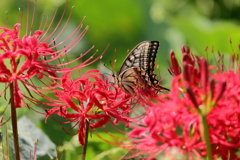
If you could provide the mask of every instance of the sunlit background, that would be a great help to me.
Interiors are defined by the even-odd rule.
[[[189,46],[194,53],[206,56],[207,52],[205,51],[206,47],[213,49],[216,54],[219,50],[222,53],[230,54],[232,51],[229,40],[231,39],[235,48],[240,42],[240,0],[195,0],[191,1],[187,0],[108,0],[69,0],[65,20],[74,6],[72,15],[67,27],[62,35],[62,39],[75,29],[85,16],[84,27],[89,26],[90,28],[86,35],[76,48],[72,52],[73,58],[77,57],[93,45],[99,50],[99,55],[110,44],[102,60],[110,69],[114,58],[114,53],[116,52],[116,60],[115,74],[121,65],[128,52],[136,45],[142,41],[148,41],[155,40],[160,42],[160,46],[156,60],[156,71],[159,77],[163,78],[162,83],[170,87],[168,80],[170,77],[167,70],[169,66],[169,54],[170,50],[174,50],[179,59],[181,56],[181,45]],[[33,113],[28,111],[19,114],[19,118],[26,113],[28,117],[49,136],[50,140],[57,146],[62,146],[61,150],[66,149],[63,159],[75,159],[80,152],[77,139],[65,134],[61,129],[58,124],[51,120],[45,125],[42,117],[32,116]],[[26,14],[28,4],[27,0],[5,0],[0,2],[0,26],[7,26],[12,29],[15,23],[19,22],[22,13]],[[59,6],[58,14],[53,26],[56,26],[66,4],[65,0],[38,0],[37,2],[33,29],[38,29],[43,14],[46,17],[52,17],[57,5]],[[91,159],[95,157],[99,154],[114,154],[113,148],[111,153],[105,152],[112,149],[100,140],[93,136],[93,140],[90,140],[90,145],[88,158]],[[30,11],[34,10],[34,1],[30,0]],[[103,72],[112,72],[109,68],[102,67]],[[91,68],[97,67],[99,63],[95,63]],[[104,156],[100,157],[102,160]]]

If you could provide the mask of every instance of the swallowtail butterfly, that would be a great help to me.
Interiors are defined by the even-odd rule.
[[[134,95],[137,90],[140,89],[152,89],[156,91],[157,92],[163,90],[163,89],[168,90],[160,85],[158,79],[157,81],[156,76],[154,73],[155,60],[157,52],[159,46],[159,42],[157,41],[143,41],[133,48],[125,59],[122,65],[115,78],[115,81],[120,88],[126,93],[132,95]]]

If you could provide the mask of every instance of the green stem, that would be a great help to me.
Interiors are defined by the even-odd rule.
[[[90,122],[86,121],[86,126],[85,130],[86,128],[85,133],[85,144],[82,149],[82,151],[81,160],[85,160],[86,156],[88,142],[89,128],[89,123]]]
[[[17,117],[16,110],[14,102],[14,85],[12,82],[10,85],[10,89],[11,105],[11,114],[12,120],[11,118],[12,123],[13,137],[14,144],[15,156],[15,160],[20,160],[19,148],[18,133],[17,121]]]
[[[206,145],[207,153],[207,160],[212,160],[212,150],[211,146],[209,133],[207,120],[206,115],[201,115],[203,130],[203,134]]]

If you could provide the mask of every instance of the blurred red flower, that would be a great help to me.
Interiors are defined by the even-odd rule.
[[[208,65],[205,59],[201,58],[192,54],[189,49],[182,47],[183,54],[182,67],[180,67],[172,50],[171,57],[172,66],[170,70],[173,76],[171,91],[167,94],[160,95],[157,99],[158,104],[150,103],[149,113],[129,134],[131,141],[135,144],[133,148],[140,150],[140,153],[150,155],[150,159],[164,154],[172,158],[181,155],[185,155],[187,159],[201,159],[207,155],[205,140],[203,134],[203,129],[201,116],[206,116],[212,150],[213,158],[216,159],[220,157],[223,159],[240,159],[238,154],[240,145],[240,82],[240,67],[236,56],[232,55],[232,63],[233,68],[223,69],[223,64],[219,62],[215,65]],[[175,147],[179,154],[174,155],[172,151]]]

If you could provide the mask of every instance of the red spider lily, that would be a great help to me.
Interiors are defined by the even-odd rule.
[[[56,42],[62,33],[66,26],[71,15],[69,16],[67,21],[63,28],[59,28],[59,24],[60,25],[64,16],[65,10],[57,26],[52,33],[49,33],[53,22],[52,20],[48,28],[43,28],[44,31],[37,30],[31,35],[24,35],[22,38],[19,36],[20,32],[20,25],[19,23],[15,25],[13,30],[4,27],[0,27],[0,48],[1,52],[0,59],[0,83],[7,83],[7,86],[0,95],[4,94],[10,83],[13,83],[14,87],[14,95],[15,107],[18,108],[22,107],[23,101],[23,96],[19,84],[20,83],[28,89],[35,91],[39,90],[36,84],[32,84],[29,80],[36,77],[42,84],[44,80],[51,81],[49,85],[54,85],[54,77],[58,77],[58,73],[62,73],[69,72],[75,69],[78,69],[91,64],[95,62],[100,56],[93,59],[93,55],[85,61],[70,68],[70,64],[78,61],[79,60],[93,49],[93,47],[83,54],[77,58],[72,61],[58,64],[61,59],[68,58],[66,54],[70,52],[80,41],[85,34],[89,27],[86,27],[81,33],[80,31],[82,27],[82,21],[73,32],[61,42],[57,43]],[[53,17],[53,20],[57,13],[57,11]],[[52,35],[57,34],[56,37]]]
[[[223,159],[240,159],[238,154],[240,145],[240,98],[240,77],[238,60],[234,59],[235,55],[232,56],[232,62],[237,62],[233,66],[237,68],[235,72],[233,67],[225,71],[222,69],[222,65],[216,64],[216,66],[208,65],[205,59],[192,55],[189,49],[185,50],[184,46],[182,50],[183,54],[182,69],[183,73],[181,74],[181,68],[174,56],[174,52],[171,52],[171,60],[172,64],[171,73],[175,75],[172,81],[172,87],[169,94],[165,94],[158,97],[159,104],[150,103],[149,113],[140,124],[143,126],[137,126],[130,134],[131,140],[135,143],[134,148],[140,149],[142,154],[149,154],[151,158],[155,157],[161,153],[163,153],[171,157],[175,157],[171,152],[173,148],[177,148],[179,154],[184,154],[188,156],[187,159],[201,159],[207,155],[206,146],[206,140],[203,132],[205,131],[209,132],[210,142],[212,150],[213,159],[217,159],[220,157]],[[204,130],[202,116],[206,117],[208,128]]]
[[[57,13],[57,9],[49,25],[47,22],[41,22],[40,27],[42,29],[34,31],[33,29],[35,10],[35,5],[33,12],[30,27],[28,24],[30,12],[29,5],[28,8],[26,27],[26,34],[22,37],[20,37],[20,23],[17,23],[12,30],[8,28],[0,27],[0,48],[1,52],[0,59],[0,82],[6,84],[6,87],[2,91],[0,95],[1,96],[9,90],[10,95],[9,102],[7,106],[11,105],[11,116],[8,120],[3,122],[2,118],[0,126],[5,124],[11,118],[13,133],[15,156],[16,159],[20,159],[20,153],[18,140],[17,119],[16,108],[20,108],[24,105],[29,106],[26,100],[28,100],[42,108],[44,108],[39,104],[48,104],[42,102],[37,99],[40,96],[45,99],[50,100],[45,93],[50,89],[54,89],[61,78],[61,74],[67,73],[77,69],[79,69],[91,64],[98,60],[103,54],[93,59],[96,52],[83,62],[79,63],[84,56],[91,51],[94,47],[91,48],[77,58],[69,62],[67,55],[80,41],[88,30],[87,26],[82,32],[82,20],[73,32],[67,35],[64,40],[59,40],[65,29],[71,16],[72,11],[61,29],[61,26],[66,10],[67,5],[66,4],[62,15],[58,21],[57,25],[52,31],[51,28]],[[9,97],[5,96],[3,97],[7,99]],[[63,96],[64,100],[68,98]],[[67,58],[67,62],[63,61]],[[21,89],[25,86],[25,90]],[[29,26],[30,31],[27,30]],[[59,95],[61,93],[55,93]]]
[[[85,144],[84,140],[86,128],[86,123],[89,123],[91,129],[99,128],[108,122],[112,122],[114,125],[118,121],[128,124],[128,116],[127,116],[130,111],[130,109],[127,103],[129,99],[125,94],[121,92],[121,90],[110,84],[102,74],[97,70],[90,70],[85,73],[80,77],[76,79],[72,80],[70,79],[71,73],[65,73],[62,78],[61,84],[58,85],[58,88],[56,88],[50,93],[55,93],[56,99],[53,105],[61,103],[61,106],[57,106],[47,111],[46,120],[50,115],[56,114],[66,119],[66,122],[61,123],[68,123],[75,122],[76,124],[71,129],[78,127],[77,133],[79,138],[79,142],[82,146]]]
[[[14,26],[14,30],[7,29],[2,27],[0,28],[3,32],[0,34],[0,38],[1,42],[0,44],[2,53],[0,56],[0,83],[14,83],[15,103],[15,107],[21,107],[22,95],[19,89],[18,82],[19,81],[23,82],[27,79],[31,78],[35,75],[40,73],[41,75],[44,69],[48,74],[55,76],[54,72],[50,70],[45,69],[42,67],[40,62],[36,61],[39,57],[41,53],[53,53],[52,49],[50,49],[46,43],[37,43],[37,37],[42,33],[39,31],[35,32],[33,36],[25,37],[21,40],[18,36],[18,26],[21,24],[17,24]],[[21,59],[24,59],[24,62],[21,62]],[[6,64],[9,64],[6,62],[10,62],[10,66]]]

